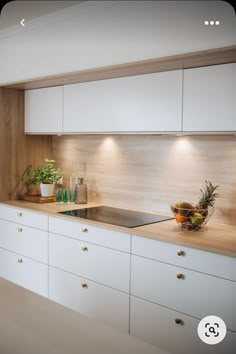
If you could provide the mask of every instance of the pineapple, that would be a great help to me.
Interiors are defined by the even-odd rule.
[[[213,207],[215,202],[215,200],[218,196],[219,198],[219,194],[215,192],[219,186],[220,185],[213,186],[212,182],[207,180],[205,180],[205,185],[204,183],[203,189],[200,189],[201,195],[201,197],[198,204],[198,208],[201,209],[208,209],[208,207]]]

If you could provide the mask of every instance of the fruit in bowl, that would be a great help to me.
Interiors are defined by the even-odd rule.
[[[216,191],[219,186],[218,185],[214,186],[211,181],[206,180],[204,185],[202,189],[200,189],[201,195],[199,202],[195,205],[185,201],[178,201],[174,203],[170,206],[175,218],[176,222],[184,228],[190,230],[194,230],[203,229],[204,226],[210,218],[214,210],[214,206],[216,198],[220,196]]]

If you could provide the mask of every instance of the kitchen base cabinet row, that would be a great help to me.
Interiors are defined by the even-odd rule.
[[[225,256],[133,235],[131,249],[131,235],[111,230],[27,211],[23,209],[0,205],[0,276],[4,278],[83,314],[101,321],[126,333],[139,337],[148,342],[176,354],[193,354],[197,353],[208,354],[232,354],[236,347],[236,303],[235,258]],[[219,316],[225,321],[227,328],[226,338],[219,345],[207,345],[200,340],[197,333],[197,327],[200,320],[209,315]]]

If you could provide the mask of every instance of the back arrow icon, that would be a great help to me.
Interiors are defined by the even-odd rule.
[[[20,22],[23,27],[25,27],[24,21],[26,20],[24,19]]]

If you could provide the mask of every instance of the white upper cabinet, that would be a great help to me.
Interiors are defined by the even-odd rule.
[[[68,85],[64,86],[64,114],[63,133],[88,132],[152,132],[175,131],[181,131],[182,121],[182,70],[156,73],[111,79]]]
[[[228,64],[189,69],[184,70],[184,84],[183,107],[183,131],[236,131],[236,91],[235,87],[236,77],[236,63]]]
[[[62,116],[63,94],[63,86],[57,86],[55,87],[44,88],[40,89],[28,90],[25,93],[25,133],[62,133]]]

